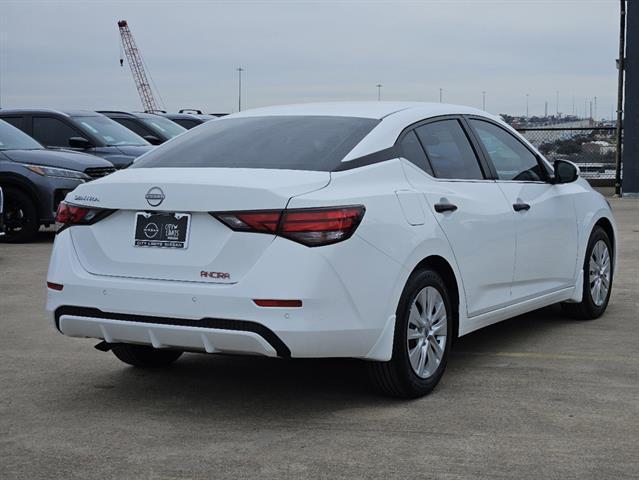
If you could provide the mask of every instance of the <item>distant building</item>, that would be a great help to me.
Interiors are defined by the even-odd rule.
[[[608,142],[599,140],[599,141],[586,142],[582,144],[582,150],[584,153],[596,155],[603,155],[611,153],[615,151],[615,145]]]

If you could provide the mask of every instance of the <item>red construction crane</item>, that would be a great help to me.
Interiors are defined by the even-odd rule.
[[[158,111],[159,109],[146,74],[143,61],[132,34],[129,28],[126,20],[119,20],[118,25],[122,42],[122,46],[132,73],[142,104],[144,111],[149,112]],[[123,66],[123,59],[120,57],[120,65]]]

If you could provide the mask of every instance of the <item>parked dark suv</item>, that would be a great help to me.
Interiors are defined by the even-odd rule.
[[[170,113],[162,112],[161,115],[169,119],[187,129],[189,129],[211,120],[218,118],[218,116],[205,114],[198,110],[189,111],[185,110],[181,110],[180,113]]]
[[[102,177],[115,171],[113,165],[106,160],[87,154],[61,150],[48,150],[29,136],[0,119],[0,186],[4,194],[4,213],[5,235],[0,238],[1,242],[23,242],[31,240],[41,225],[47,226],[53,223],[58,204],[67,194],[81,184],[96,178]]]
[[[102,114],[119,123],[143,138],[153,145],[158,145],[186,131],[186,129],[169,119],[159,115],[148,113],[135,112],[135,113],[116,111],[98,111]]]
[[[146,140],[114,121],[98,113],[89,111],[68,111],[24,109],[2,109],[0,113],[0,119],[4,120],[26,133],[48,148],[59,148],[72,149],[104,158],[113,164],[118,169],[127,167],[140,155],[153,148]]]

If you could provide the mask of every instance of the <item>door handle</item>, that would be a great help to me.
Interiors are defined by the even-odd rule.
[[[438,203],[434,205],[434,210],[438,213],[453,212],[457,210],[459,208],[455,205],[450,203]]]
[[[517,212],[522,211],[526,211],[530,209],[531,207],[529,204],[525,203],[517,203],[513,204],[513,209]]]

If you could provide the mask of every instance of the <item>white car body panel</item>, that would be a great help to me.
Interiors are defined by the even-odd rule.
[[[291,357],[350,357],[384,361],[391,359],[396,308],[408,277],[422,262],[436,259],[448,265],[457,285],[459,336],[507,318],[560,301],[580,301],[586,243],[595,224],[603,218],[616,228],[609,206],[583,179],[567,184],[438,180],[426,174],[399,156],[377,163],[334,172],[225,168],[145,168],[125,170],[79,187],[65,199],[75,205],[116,209],[115,213],[93,225],[69,227],[56,236],[47,281],[65,286],[62,291],[48,290],[47,307],[53,325],[67,335],[198,351],[287,356],[257,331],[222,328],[236,322],[251,322],[269,329],[283,344]],[[207,212],[341,206],[364,205],[367,211],[352,238],[335,244],[312,248],[275,235],[232,231]],[[392,147],[403,129],[423,119],[445,115],[479,115],[505,125],[501,120],[472,108],[438,104],[367,102],[273,107],[238,113],[198,127],[199,132],[224,119],[278,115],[318,115],[376,118],[382,121],[344,157],[342,164]],[[161,211],[191,213],[192,219],[188,249],[171,250],[132,247],[133,224],[136,211]],[[301,299],[302,308],[258,307],[252,299]],[[151,207],[145,200],[146,191],[160,186],[166,197],[160,207]],[[449,214],[435,213],[434,204],[445,199],[457,204],[460,210]],[[520,199],[533,205],[530,211],[522,213],[512,211],[512,202]],[[201,270],[229,272],[229,279],[201,278]],[[201,318],[224,322],[213,328],[197,326]],[[157,322],[137,321],[135,317],[163,319]],[[87,310],[83,315],[71,312],[70,307]]]
[[[455,259],[462,274],[469,317],[510,304],[510,291],[513,277],[515,254],[515,232],[512,208],[505,202],[501,191],[494,181],[447,181],[434,179],[406,160],[403,167],[408,179],[413,186],[425,196],[427,209],[431,212],[431,216],[437,220],[453,250]],[[437,202],[454,204],[459,207],[458,211],[441,214],[434,211],[434,206]],[[497,263],[493,261],[497,256],[502,260]]]
[[[573,192],[574,188],[571,184],[553,185],[545,183],[527,182],[497,181],[496,183],[503,192],[509,205],[522,202],[532,205],[529,211],[512,212],[515,218],[517,254],[515,262],[515,272],[511,294],[513,301],[520,302],[574,285],[577,262],[577,222],[575,212]]]

